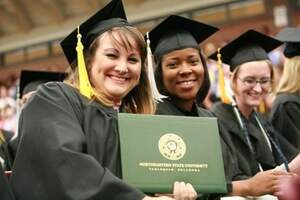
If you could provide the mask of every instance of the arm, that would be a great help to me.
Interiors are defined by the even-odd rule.
[[[272,194],[276,192],[278,188],[280,181],[284,176],[288,176],[288,173],[281,171],[272,170],[268,170],[268,171],[259,172],[254,176],[248,179],[244,180],[237,181],[233,181],[232,186],[232,191],[231,195],[234,196],[258,196],[268,194]]]
[[[20,124],[22,136],[14,167],[14,173],[11,180],[13,188],[18,198],[31,199],[81,199],[92,200],[100,198],[104,200],[135,199],[139,200],[145,198],[144,194],[125,183],[104,167],[92,156],[87,153],[86,138],[80,123],[74,112],[74,105],[71,105],[70,100],[60,93],[59,88],[44,88],[31,100],[23,111]],[[101,128],[101,123],[98,123],[100,134],[106,135],[105,131],[110,131],[110,124],[105,124],[107,129]],[[98,121],[103,123],[103,117]],[[104,154],[102,151],[98,154]]]
[[[299,139],[300,137],[299,131],[300,129],[299,119],[300,113],[300,109],[299,104],[298,104],[294,102],[279,102],[275,105],[274,105],[270,114],[270,120],[273,126],[282,136],[283,137],[293,145],[296,147],[300,147]]]
[[[291,172],[296,174],[300,176],[300,154],[299,154],[289,163],[289,167]]]

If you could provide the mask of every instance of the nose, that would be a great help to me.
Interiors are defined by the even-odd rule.
[[[192,71],[188,64],[184,63],[183,63],[180,70],[179,74],[182,75],[188,75],[192,73]]]
[[[126,74],[128,71],[128,69],[126,61],[120,60],[120,62],[118,62],[115,68],[116,71],[121,74]]]
[[[262,87],[260,83],[258,82],[255,83],[257,84],[253,87],[253,91],[254,90],[257,92],[262,92]]]

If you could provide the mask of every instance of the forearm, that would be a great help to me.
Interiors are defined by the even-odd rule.
[[[289,166],[290,172],[294,173],[298,175],[300,175],[300,154],[298,154],[289,164]]]
[[[249,181],[247,180],[240,180],[238,181],[233,181],[232,184],[232,189],[231,196],[246,196],[251,195],[251,189],[250,191]]]

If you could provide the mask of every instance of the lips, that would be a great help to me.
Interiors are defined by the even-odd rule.
[[[129,79],[129,77],[114,75],[108,75],[108,77],[114,80],[119,81],[125,81]]]
[[[263,95],[260,93],[248,93],[249,96],[253,98],[259,98]]]
[[[181,81],[177,81],[176,84],[182,86],[190,86],[194,84],[195,80],[183,80]]]

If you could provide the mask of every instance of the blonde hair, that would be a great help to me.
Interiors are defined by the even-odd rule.
[[[126,112],[132,113],[149,114],[154,114],[156,107],[156,105],[153,99],[150,85],[147,74],[145,65],[146,51],[146,44],[144,40],[143,36],[136,28],[129,26],[123,27],[115,27],[105,32],[112,40],[114,44],[118,47],[123,47],[128,51],[131,49],[136,48],[134,43],[131,42],[130,38],[133,38],[141,55],[141,73],[139,82],[122,100],[122,105]],[[91,69],[91,64],[95,56],[96,51],[100,44],[100,39],[103,33],[96,37],[88,49],[84,51],[84,56],[88,73]],[[92,99],[106,106],[113,106],[113,102],[106,97],[101,89],[96,89],[92,85],[94,92]],[[73,69],[65,82],[78,89],[79,87],[79,81],[78,68],[76,63],[72,63]],[[115,38],[121,38],[118,40]]]
[[[233,70],[231,80],[231,86],[234,93],[236,93],[237,92],[236,87],[236,80],[238,76],[238,74],[240,67],[244,64],[241,64],[239,65]],[[274,73],[273,66],[270,60],[261,60],[259,61],[263,61],[267,62],[268,65],[270,70],[271,76],[271,80],[273,84]],[[271,90],[273,90],[273,85],[272,83]]]
[[[300,56],[296,56],[291,58],[286,58],[285,61],[284,66],[283,73],[281,77],[275,92],[276,94],[279,93],[299,93],[300,91],[300,84],[299,80],[300,76]]]

